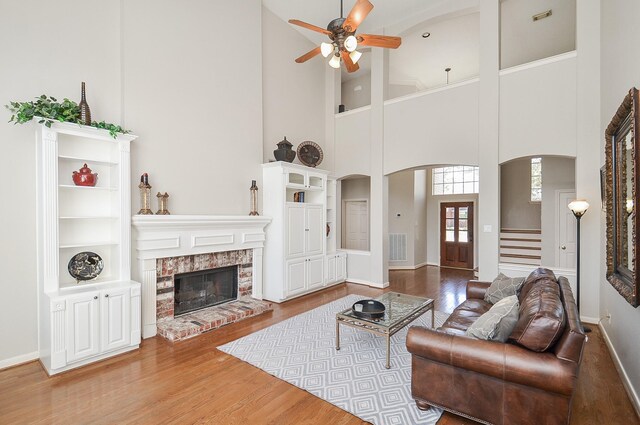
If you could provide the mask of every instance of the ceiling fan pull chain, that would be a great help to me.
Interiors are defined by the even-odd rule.
[[[340,14],[340,18],[343,18],[343,0],[340,0],[341,7]]]

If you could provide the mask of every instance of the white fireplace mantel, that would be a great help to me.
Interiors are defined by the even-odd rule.
[[[132,218],[134,230],[134,244],[138,261],[138,277],[142,284],[142,313],[143,337],[147,338],[156,335],[156,259],[161,258],[249,249],[253,250],[253,284],[252,297],[262,300],[262,260],[265,237],[264,229],[271,221],[269,217],[255,216],[219,216],[197,215],[137,215]]]

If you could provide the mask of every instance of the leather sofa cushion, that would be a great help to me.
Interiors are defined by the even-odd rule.
[[[536,276],[533,284],[526,288],[527,292],[520,303],[519,318],[514,329],[508,339],[533,351],[542,352],[549,350],[557,341],[562,334],[566,323],[565,312],[562,302],[558,283],[547,276]]]
[[[467,299],[457,307],[445,322],[438,330],[444,332],[456,334],[463,334],[476,320],[490,309],[492,305],[484,300],[478,299]]]
[[[537,268],[529,274],[529,275],[524,281],[522,285],[518,294],[520,304],[522,305],[524,299],[527,295],[529,291],[537,282],[549,280],[558,283],[555,274],[551,270],[544,268]]]

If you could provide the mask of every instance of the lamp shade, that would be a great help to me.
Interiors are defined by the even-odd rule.
[[[337,55],[333,55],[329,63],[330,66],[336,69],[340,68],[340,57]]]
[[[357,50],[352,51],[349,55],[351,59],[354,64],[358,62],[358,61],[362,55],[362,53],[357,51]]]
[[[574,200],[568,204],[568,207],[573,213],[576,217],[580,217],[585,214],[589,206],[588,202],[584,200]]]
[[[349,52],[353,52],[357,47],[357,40],[355,36],[351,35],[344,40],[344,48]]]
[[[324,57],[328,57],[331,53],[333,53],[334,48],[333,44],[324,42],[322,42],[320,46],[321,48],[321,53]]]

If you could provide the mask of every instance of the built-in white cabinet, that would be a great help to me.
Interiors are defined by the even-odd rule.
[[[99,312],[100,306],[99,292],[90,292],[88,293],[66,297],[66,308],[67,312],[66,317],[67,362],[71,363],[80,360],[97,355],[100,351],[100,343],[99,339],[100,335],[100,316]]]
[[[346,280],[346,258],[347,254],[344,252],[338,252],[327,255],[327,265],[326,276],[327,284],[337,283]]]
[[[130,144],[136,136],[119,134],[115,139],[105,130],[75,124],[55,122],[49,127],[37,124],[37,184],[39,331],[40,361],[50,375],[136,348],[140,342],[140,283],[131,281],[131,205]],[[77,253],[88,252],[97,254],[102,260],[102,271],[95,279],[77,281],[68,271],[68,263]],[[74,184],[73,173],[79,171],[85,164],[98,176],[95,186],[81,186]]]
[[[328,285],[344,281],[346,273],[334,273],[329,280],[328,263],[329,259],[335,263],[335,244],[331,245],[332,238],[331,225],[327,220],[329,210],[327,200],[333,201],[332,213],[335,221],[335,180],[328,181],[328,172],[307,167],[281,162],[263,164],[263,214],[270,217],[273,221],[267,226],[264,256],[263,296],[268,300],[279,302],[323,288]],[[327,192],[333,190],[334,195],[328,198]],[[326,255],[332,245],[331,255]]]

